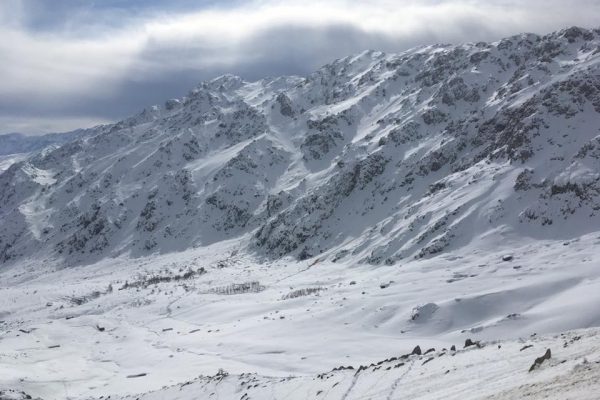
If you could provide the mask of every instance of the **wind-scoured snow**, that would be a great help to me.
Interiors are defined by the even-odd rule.
[[[593,398],[600,359],[596,330],[600,323],[600,215],[600,31],[571,28],[545,36],[523,34],[492,43],[428,46],[393,55],[370,51],[332,62],[307,77],[283,77],[248,83],[230,74],[202,83],[182,99],[173,99],[120,122],[95,128],[64,144],[0,160],[0,400],[3,387],[47,399],[124,398],[321,398],[325,399],[470,398],[545,398]],[[553,357],[530,373],[527,368],[549,347]],[[417,344],[430,354],[405,357]],[[463,350],[465,339],[482,342]]]

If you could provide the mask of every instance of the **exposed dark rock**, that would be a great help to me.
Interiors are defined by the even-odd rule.
[[[136,373],[138,374],[127,375],[126,378],[136,378],[143,377],[147,376],[147,373]]]
[[[544,355],[535,359],[534,363],[530,366],[529,372],[531,372],[536,369],[540,367],[544,361],[549,360],[550,360],[551,356],[551,350],[547,349]]]
[[[296,115],[293,108],[292,103],[288,96],[287,97],[284,93],[280,93],[277,97],[276,100],[278,103],[280,107],[280,113],[284,116],[292,118]]]

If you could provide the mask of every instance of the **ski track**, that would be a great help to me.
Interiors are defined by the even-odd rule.
[[[399,385],[404,377],[406,377],[410,372],[411,371],[414,364],[415,360],[412,360],[410,364],[407,368],[405,372],[392,383],[391,389],[389,393],[386,398],[386,400],[392,400],[396,399],[393,396]]]
[[[342,397],[341,400],[347,400],[347,398],[350,394],[352,390],[356,384],[359,378],[360,378],[359,373],[354,373],[351,379],[351,380],[350,384],[345,392]]]

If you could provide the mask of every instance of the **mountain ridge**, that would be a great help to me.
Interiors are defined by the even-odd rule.
[[[9,167],[0,177],[5,190],[0,196],[0,258],[5,263],[31,256],[62,259],[68,263],[84,263],[125,253],[135,256],[176,251],[237,237],[248,252],[270,259],[291,255],[301,260],[317,256],[340,260],[349,255],[363,263],[392,265],[406,258],[430,257],[489,234],[569,238],[589,231],[599,209],[598,132],[593,126],[600,111],[599,31],[573,27],[547,35],[521,34],[492,43],[425,46],[394,55],[368,51],[334,61],[306,77],[281,77],[249,82],[229,74],[201,83],[184,98],[171,100],[116,123],[87,130],[84,137],[55,148],[49,148]],[[568,221],[558,229],[554,221]]]

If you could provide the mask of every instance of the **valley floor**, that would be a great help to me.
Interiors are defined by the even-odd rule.
[[[518,398],[595,399],[600,391],[600,331],[592,327],[600,327],[600,257],[597,233],[567,242],[501,238],[506,247],[495,251],[499,238],[481,238],[477,244],[435,258],[380,267],[314,260],[265,262],[238,252],[236,242],[180,253],[137,259],[117,258],[86,266],[61,267],[50,262],[31,261],[2,269],[0,276],[0,388],[21,391],[43,399],[135,398],[146,399],[417,399]],[[549,348],[553,356],[530,373],[529,366]],[[417,345],[428,354],[404,357]],[[466,338],[482,344],[464,348]]]

